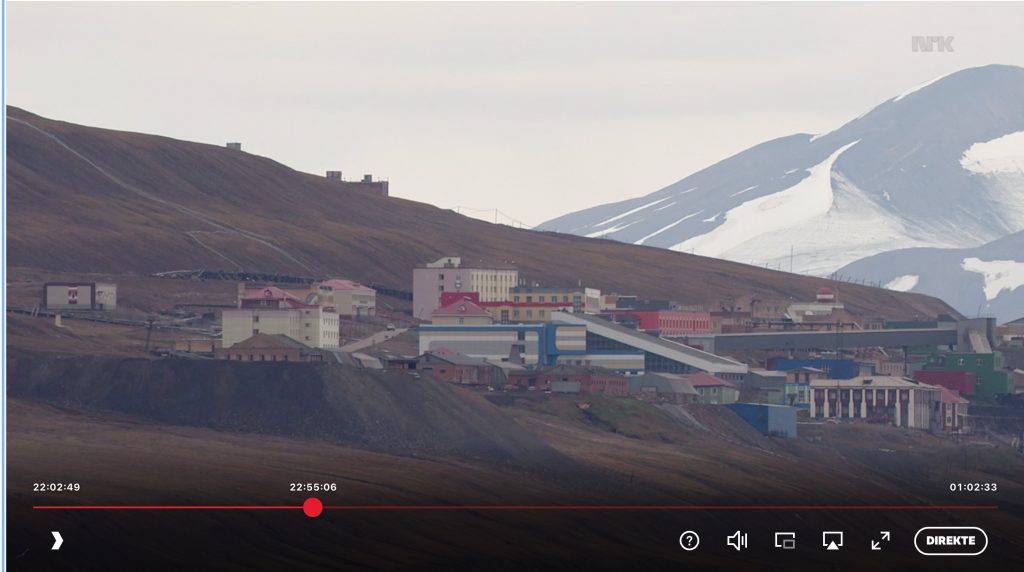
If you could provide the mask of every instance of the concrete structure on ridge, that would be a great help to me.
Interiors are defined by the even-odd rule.
[[[114,311],[117,307],[116,285],[112,283],[78,282],[62,282],[60,283],[44,283],[43,290],[44,309],[51,310],[87,310]]]

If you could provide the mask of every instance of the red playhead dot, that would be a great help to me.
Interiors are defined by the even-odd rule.
[[[316,517],[320,515],[323,509],[322,502],[315,498],[308,498],[303,505],[303,510],[306,515],[310,517]]]

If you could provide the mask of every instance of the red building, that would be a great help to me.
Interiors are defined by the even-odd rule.
[[[974,373],[966,371],[949,371],[927,370],[921,370],[914,373],[913,378],[915,381],[948,389],[957,391],[960,396],[971,396],[975,395],[977,381]]]
[[[535,390],[550,390],[553,382],[579,382],[579,393],[600,393],[614,395],[628,395],[629,391],[628,381],[626,377],[611,370],[600,367],[577,366],[565,364],[560,364],[549,366],[541,366],[531,370],[513,371],[508,373],[508,384],[516,389]]]
[[[943,387],[942,389],[940,419],[942,430],[947,434],[955,432],[965,432],[967,415],[968,401],[962,397],[954,390],[950,390]]]
[[[425,353],[417,358],[417,369],[439,380],[468,385],[486,385],[496,380],[496,369],[494,365],[482,359],[462,355],[446,348],[437,351]]]
[[[613,316],[613,322],[637,322],[639,330],[647,331],[654,330],[660,330],[663,337],[673,337],[711,333],[711,317],[709,313],[701,312],[685,312],[674,310],[659,310],[647,311],[610,309],[601,313]]]

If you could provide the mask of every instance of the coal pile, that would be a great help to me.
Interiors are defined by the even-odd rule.
[[[322,441],[397,455],[455,457],[480,462],[550,470],[572,463],[553,448],[528,432],[479,395],[424,376],[418,379],[400,372],[362,370],[339,364],[123,359],[98,357],[66,358],[20,356],[8,361],[8,396],[74,408],[115,411],[159,423]]]

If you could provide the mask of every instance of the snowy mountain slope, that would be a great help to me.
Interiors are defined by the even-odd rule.
[[[1024,316],[1024,232],[1018,232],[982,246],[968,249],[911,248],[887,252],[863,259],[842,268],[837,272],[842,276],[884,284],[892,290],[926,293],[943,299],[965,316],[973,317],[978,314],[993,314],[1003,323]]]
[[[718,163],[650,195],[572,213],[541,224],[541,229],[679,250],[788,270],[792,259],[793,271],[826,275],[851,262],[885,251],[918,246],[954,248],[977,246],[1024,229],[1024,93],[1024,68],[994,65],[955,72],[901,93],[834,131],[821,135],[795,135],[766,142]]]

